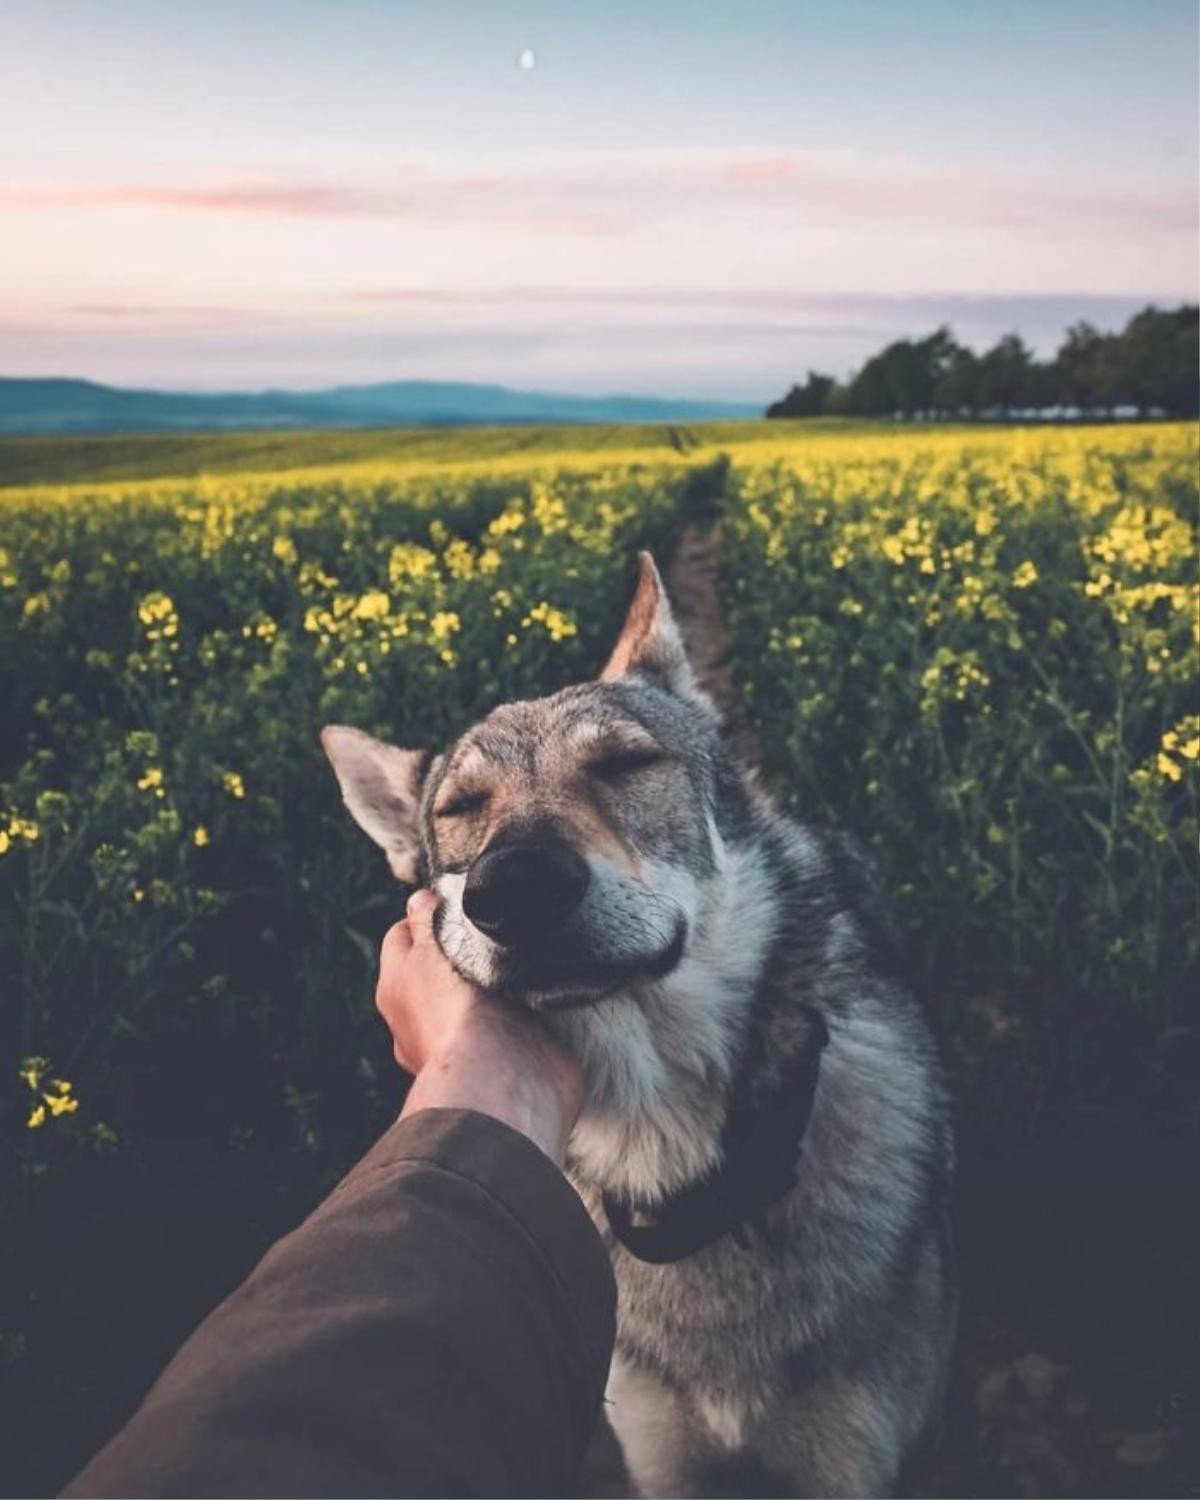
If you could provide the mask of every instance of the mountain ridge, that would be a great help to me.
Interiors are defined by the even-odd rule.
[[[315,391],[264,390],[212,392],[165,391],[119,387],[76,377],[0,377],[0,435],[271,429],[577,422],[584,423],[683,421],[759,416],[762,408],[754,404],[616,394],[594,397],[527,391],[494,384],[416,380],[337,385]]]

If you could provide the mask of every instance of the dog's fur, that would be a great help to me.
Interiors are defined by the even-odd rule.
[[[600,681],[498,708],[439,757],[394,749],[349,728],[327,728],[323,738],[352,815],[383,847],[400,879],[430,883],[443,897],[435,930],[454,967],[481,986],[536,1009],[584,1064],[588,1096],[570,1145],[569,1171],[611,1248],[619,1292],[618,1332],[607,1406],[635,1484],[646,1495],[877,1495],[895,1488],[903,1464],[936,1423],[955,1320],[955,1277],[947,1214],[953,1150],[943,1080],[926,1020],[893,966],[870,868],[843,836],[815,832],[781,816],[732,761],[715,708],[693,679],[656,568],[643,556],[639,586],[622,634]],[[767,1093],[814,1043],[812,1009],[829,1031],[796,1184],[741,1246],[729,1235],[675,1264],[644,1264],[614,1240],[600,1204],[603,1191],[654,1206],[718,1165],[731,1087]],[[591,880],[563,935],[523,954],[496,945],[465,916],[462,893],[475,859],[509,840],[547,835],[584,856]]]

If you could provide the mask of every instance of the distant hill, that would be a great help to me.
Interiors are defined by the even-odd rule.
[[[275,391],[200,394],[129,390],[76,379],[0,378],[0,434],[41,434],[277,428],[335,428],[403,425],[457,425],[515,423],[585,423],[698,421],[759,415],[755,405],[631,396],[589,397],[555,395],[481,384],[410,381],[333,388],[315,392]]]

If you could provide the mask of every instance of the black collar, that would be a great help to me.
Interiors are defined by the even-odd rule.
[[[612,1232],[624,1247],[639,1260],[656,1264],[675,1262],[692,1255],[730,1233],[745,1247],[749,1223],[765,1219],[766,1211],[795,1184],[798,1159],[812,1110],[822,1051],[830,1038],[820,1012],[805,1006],[811,1023],[808,1043],[780,1082],[766,1097],[755,1101],[750,1098],[751,1069],[744,1067],[735,1088],[722,1133],[720,1163],[705,1176],[650,1209],[605,1193],[602,1201]],[[638,1209],[650,1222],[635,1224],[632,1217]]]

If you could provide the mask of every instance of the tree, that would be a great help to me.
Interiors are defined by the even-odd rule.
[[[978,378],[977,393],[980,407],[985,410],[997,408],[1006,415],[1015,409],[1030,406],[1032,393],[1030,376],[1033,364],[1032,354],[1019,335],[1009,334],[1001,338],[993,348],[985,352],[978,362]]]
[[[1182,304],[1178,309],[1163,311],[1149,305],[1131,319],[1119,337],[1120,399],[1136,406],[1140,414],[1157,408],[1170,416],[1181,417],[1200,413],[1200,366],[1197,359],[1197,337],[1200,330],[1200,307]]]
[[[1090,323],[1082,321],[1070,326],[1054,362],[1061,404],[1087,411],[1114,406],[1118,400],[1114,336],[1102,334]]]
[[[933,402],[937,411],[951,415],[974,415],[981,408],[979,360],[972,350],[962,346],[956,346],[946,363],[934,389]]]
[[[934,393],[943,371],[957,347],[947,327],[942,326],[922,341],[902,340],[892,343],[866,363],[851,383],[848,394],[848,408],[857,415],[913,415],[934,410]]]
[[[805,386],[793,385],[785,397],[767,408],[766,414],[767,418],[802,417],[822,415],[828,410],[828,405],[836,384],[835,378],[809,370]]]
[[[1134,406],[1141,415],[1160,412],[1173,418],[1200,415],[1200,366],[1197,359],[1200,307],[1189,304],[1166,310],[1148,306],[1131,318],[1121,334],[1105,334],[1084,320],[1070,326],[1052,362],[1038,362],[1017,333],[1006,335],[980,357],[957,343],[946,325],[919,340],[896,340],[874,355],[844,384],[810,370],[804,386],[795,386],[766,412],[771,417],[828,414],[867,416],[976,415],[991,411],[1008,415],[1019,409],[1050,413],[1054,407],[1073,407],[1084,413],[1110,411],[1118,405]]]

